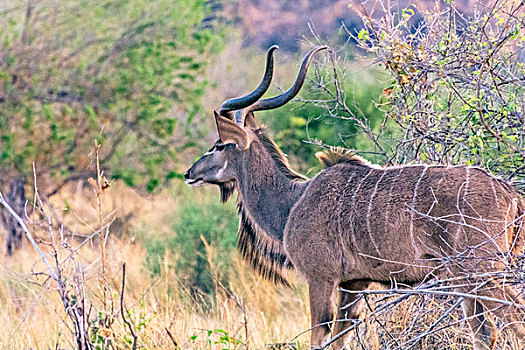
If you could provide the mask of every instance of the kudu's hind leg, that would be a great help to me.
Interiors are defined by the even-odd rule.
[[[489,316],[487,312],[493,313],[508,327],[514,332],[521,342],[525,342],[525,310],[517,306],[507,305],[494,301],[479,299],[469,299],[464,306],[467,316],[473,316],[469,323],[473,333],[474,343],[475,350],[480,350],[493,349],[496,341],[497,331],[493,323],[489,326],[487,323],[483,323],[483,320],[487,320]],[[512,286],[493,282],[489,282],[477,292],[477,294],[488,298],[514,303],[518,305],[525,305],[524,300]],[[486,337],[490,331],[490,336]]]
[[[505,287],[503,290],[501,286],[498,286],[499,290],[500,298],[504,297],[508,300],[521,306],[521,307],[516,306],[512,306],[506,307],[496,311],[496,315],[502,318],[506,324],[508,324],[515,334],[520,340],[523,344],[525,341],[525,309],[523,308],[525,305],[525,301],[523,297],[515,288],[511,287]]]
[[[358,320],[363,310],[364,305],[364,301],[359,293],[352,293],[343,291],[339,291],[339,301],[333,336],[338,338],[332,343],[332,349],[337,350],[349,348],[347,344],[348,339],[351,333],[348,329],[352,323]],[[351,291],[361,291],[369,288],[371,282],[365,281],[352,281],[350,282],[344,282],[339,285],[340,289]]]
[[[333,319],[333,306],[332,301],[336,283],[323,281],[309,281],[309,292],[311,316],[311,324],[312,328],[311,333],[311,349],[322,349],[328,340]]]
[[[494,348],[497,336],[497,330],[490,314],[487,313],[482,304],[474,299],[465,299],[462,304],[464,313],[472,332],[473,344],[475,350],[489,350]]]
[[[525,301],[522,295],[513,286],[500,283],[489,283],[486,289],[482,290],[483,295],[508,302],[514,303],[514,305],[509,305],[505,306],[499,303],[481,300],[481,302],[486,309],[492,310],[495,315],[502,320],[504,324],[512,330],[520,341],[521,342],[525,342],[525,309],[522,308],[525,304]]]

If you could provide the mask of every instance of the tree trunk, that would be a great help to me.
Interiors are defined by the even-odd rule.
[[[23,240],[23,230],[17,221],[5,208],[1,208],[2,223],[7,232],[6,243],[6,252],[10,257],[16,250],[21,248]],[[24,218],[24,208],[26,200],[26,197],[23,178],[17,177],[10,183],[9,191],[5,199],[6,201],[17,214],[22,218]]]

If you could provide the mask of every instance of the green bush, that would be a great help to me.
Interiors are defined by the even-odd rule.
[[[287,106],[266,112],[258,112],[257,118],[269,127],[269,132],[283,151],[289,155],[294,164],[300,171],[305,172],[319,170],[320,165],[314,155],[321,149],[315,143],[345,147],[358,151],[374,149],[372,141],[364,135],[354,121],[350,121],[343,116],[337,117],[331,116],[325,105],[313,102],[304,103],[290,102]],[[378,131],[384,118],[384,112],[377,108],[376,104],[382,96],[383,88],[378,70],[369,69],[351,75],[347,75],[341,79],[342,88],[345,92],[345,102],[351,112],[358,118],[369,124],[372,130]],[[325,93],[314,86],[305,86],[301,95],[304,99],[312,101],[329,99]],[[375,161],[376,157],[372,154],[364,154],[370,161]],[[326,69],[325,73],[329,75],[332,70]],[[304,143],[311,141],[314,145]]]
[[[66,182],[92,176],[87,170],[88,154],[95,139],[103,146],[100,151],[100,163],[108,178],[121,179],[128,185],[151,192],[178,175],[176,167],[181,150],[206,133],[198,119],[202,108],[202,98],[209,88],[205,73],[214,55],[222,49],[222,30],[220,25],[204,26],[202,22],[211,20],[210,4],[199,0],[79,1],[67,0],[60,3],[64,11],[58,11],[52,2],[14,7],[8,11],[0,10],[0,106],[0,174],[16,174],[21,177],[32,177],[34,161],[40,177],[50,176],[56,186],[41,189],[43,194],[52,193]]]
[[[385,152],[385,158],[394,163],[430,163],[475,165],[486,168],[508,180],[512,180],[521,190],[525,190],[525,135],[523,127],[525,116],[525,16],[523,12],[523,3],[517,6],[508,2],[495,2],[491,7],[474,7],[470,16],[464,16],[454,2],[450,1],[436,6],[436,10],[418,14],[417,9],[409,7],[396,12],[386,9],[384,13],[369,14],[366,7],[361,7],[357,10],[362,18],[364,27],[354,38],[359,47],[376,59],[390,75],[390,82],[385,94],[387,100],[384,106],[386,116],[402,131],[392,143],[393,147]]]
[[[172,266],[181,282],[194,293],[199,292],[213,296],[215,292],[214,277],[227,286],[226,277],[231,265],[231,253],[235,248],[237,237],[237,225],[238,221],[234,201],[225,205],[219,202],[217,191],[205,190],[197,194],[195,189],[179,189],[176,195],[180,205],[171,215],[171,223],[172,233],[164,236],[157,236],[153,234],[145,234],[145,229],[140,236],[148,254],[147,259],[147,268],[154,274],[160,274],[163,261],[167,250],[175,260]],[[206,247],[210,247],[208,253]]]

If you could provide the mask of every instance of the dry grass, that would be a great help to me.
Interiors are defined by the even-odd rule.
[[[121,260],[127,262],[127,287],[125,295],[125,304],[132,314],[134,327],[138,328],[139,344],[147,348],[166,348],[174,346],[165,328],[167,328],[181,348],[216,348],[207,344],[208,340],[217,341],[219,332],[208,336],[207,331],[222,329],[235,339],[245,339],[243,313],[234,300],[223,293],[218,294],[216,310],[208,311],[202,310],[197,299],[187,294],[185,288],[177,282],[177,276],[168,269],[163,269],[161,278],[151,278],[144,268],[145,253],[139,245],[118,243],[112,246],[111,272],[114,277],[109,280],[114,292],[118,291]],[[35,258],[34,253],[27,247],[4,265],[0,274],[0,321],[4,325],[0,330],[0,348],[32,348],[41,349],[54,348],[56,343],[60,347],[74,347],[74,342],[66,325],[68,321],[57,293],[53,288],[47,289],[30,283],[30,268]],[[238,271],[242,279],[231,288],[245,305],[250,343],[258,347],[292,338],[307,326],[306,304],[303,287],[299,292],[278,290],[245,271]],[[124,348],[125,340],[131,338],[121,319],[116,319],[109,337],[116,348]],[[101,309],[99,281],[91,275],[86,282],[88,298],[93,304],[93,309]],[[94,252],[89,247],[81,253],[86,262],[95,257]],[[110,306],[118,310],[118,294],[112,294]],[[282,310],[303,309],[296,315]],[[235,256],[240,269],[246,268]],[[196,336],[195,341],[190,341],[190,337]],[[166,265],[170,262],[167,256]]]
[[[247,336],[250,348],[264,348],[266,344],[288,341],[308,326],[306,287],[299,282],[294,290],[273,286],[254,274],[234,251],[231,256],[233,262],[231,271],[220,271],[230,277],[228,289],[218,286],[214,306],[210,310],[204,296],[189,292],[187,286],[180,282],[174,268],[177,257],[167,252],[162,261],[160,274],[154,276],[146,267],[146,250],[129,231],[116,238],[111,231],[107,249],[106,271],[109,290],[106,311],[111,323],[107,330],[98,331],[113,348],[131,348],[131,334],[119,314],[119,303],[122,274],[122,263],[126,263],[126,284],[124,303],[138,339],[138,345],[147,348],[173,348],[175,341],[180,348],[242,348]],[[56,283],[34,273],[46,270],[34,248],[26,242],[25,247],[12,257],[3,257],[0,272],[0,323],[0,348],[68,348],[77,346],[70,330],[71,324],[58,293]],[[124,216],[132,210],[137,214],[127,229],[140,225],[152,235],[161,235],[170,232],[168,218],[177,207],[178,198],[166,193],[147,200],[116,183],[104,196],[103,205],[107,220],[116,213]],[[86,308],[95,330],[104,312],[102,301],[103,284],[101,280],[99,240],[94,240],[76,252],[76,262],[85,272]],[[72,213],[64,215],[67,226],[85,233],[96,228],[97,212],[88,190],[70,190],[54,201],[53,209],[66,203]],[[51,250],[46,244],[49,240],[45,232],[36,228],[35,233],[40,239],[40,245],[51,261]],[[65,241],[73,246],[78,245],[81,239],[66,237]],[[64,264],[64,276],[72,272],[74,264]],[[208,255],[214,255],[214,245],[208,247]],[[61,259],[70,253],[66,250],[60,250]],[[195,196],[210,196],[209,190]],[[307,335],[299,339],[304,342]],[[118,207],[112,203],[122,203]]]
[[[218,247],[212,242],[206,246],[206,259],[213,276],[217,276],[214,298],[190,291],[175,268],[181,252],[167,249],[160,261],[160,272],[154,275],[147,267],[147,237],[177,235],[170,222],[181,206],[190,200],[202,205],[219,197],[214,189],[191,191],[180,185],[153,197],[140,196],[117,182],[101,196],[105,222],[135,214],[110,230],[107,247],[106,278],[100,273],[100,240],[90,241],[76,252],[74,261],[65,259],[71,251],[68,246],[77,247],[84,238],[65,236],[58,250],[66,283],[83,285],[91,341],[99,340],[97,348],[132,349],[133,336],[119,313],[122,277],[122,264],[126,262],[125,315],[137,336],[138,348],[154,349],[163,348],[198,349],[265,349],[270,344],[294,342],[298,349],[307,348],[309,336],[309,313],[306,284],[291,277],[296,288],[290,289],[272,285],[255,274],[241,259],[235,250],[231,254],[229,268],[225,270],[214,265]],[[470,333],[457,298],[417,293],[411,296],[396,293],[378,294],[366,295],[366,316],[352,326],[351,349],[471,349]],[[72,322],[65,311],[56,282],[39,273],[47,270],[32,246],[27,244],[12,257],[2,257],[0,274],[0,348],[13,349],[73,348],[77,346],[71,330]],[[93,190],[81,187],[68,189],[54,200],[52,206],[68,227],[85,235],[97,229],[98,214]],[[52,262],[52,242],[44,220],[29,226],[47,257]],[[501,322],[497,349],[516,350],[523,348]],[[83,272],[83,284],[73,280],[79,270]],[[103,292],[107,281],[107,304],[103,305]],[[139,226],[143,238],[134,237]],[[59,231],[54,229],[54,239],[59,239]],[[228,282],[226,287],[219,284],[218,279]],[[69,208],[67,214],[62,211],[63,207]]]

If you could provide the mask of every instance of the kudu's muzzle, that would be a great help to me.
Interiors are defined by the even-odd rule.
[[[191,186],[198,186],[202,184],[203,184],[203,178],[201,177],[195,176],[195,172],[194,170],[196,163],[189,169],[188,169],[184,175],[185,180],[186,184],[190,185]]]

